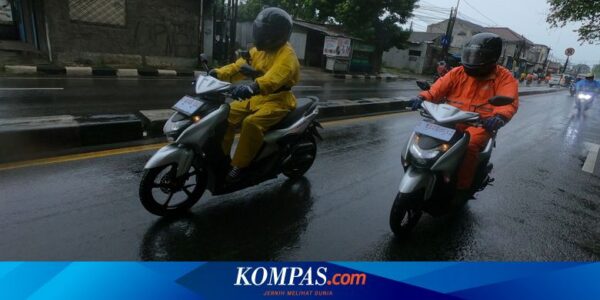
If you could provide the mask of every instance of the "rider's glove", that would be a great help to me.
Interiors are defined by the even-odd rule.
[[[209,70],[207,74],[210,76],[218,79],[218,71],[217,73],[216,69],[213,69]]]
[[[245,100],[259,93],[259,87],[257,83],[253,83],[245,85],[240,85],[233,88],[231,95],[233,99],[241,101],[241,100]]]
[[[424,100],[424,98],[420,96],[418,96],[408,101],[407,106],[408,107],[409,107],[414,111],[420,108]]]
[[[496,115],[496,116],[489,118],[484,121],[483,126],[488,132],[492,132],[497,130],[506,124],[506,119],[500,115]]]

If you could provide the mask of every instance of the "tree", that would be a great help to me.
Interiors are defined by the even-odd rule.
[[[252,20],[264,5],[277,6],[287,11],[296,18],[311,21],[317,21],[341,26],[349,33],[375,46],[374,61],[374,69],[379,72],[383,52],[393,47],[405,49],[410,32],[401,29],[397,24],[404,24],[411,15],[417,0],[292,0],[276,1],[272,0],[249,0],[240,7],[240,17],[246,20]]]
[[[600,77],[600,64],[596,64],[596,66],[595,64],[592,70],[592,73],[594,73],[596,77]]]
[[[583,22],[582,26],[577,31],[579,35],[579,41],[583,42],[595,43],[600,42],[600,1],[582,0],[547,0],[551,7],[550,8],[550,13],[547,18],[547,22],[553,27],[563,27],[569,22]]]
[[[410,32],[401,29],[397,24],[404,24],[411,15],[417,0],[338,0],[334,7],[333,11],[324,11],[324,13],[330,13],[329,17],[343,25],[352,34],[367,41],[375,46],[374,61],[374,70],[379,71],[381,67],[381,61],[383,52],[395,46],[400,49],[406,48],[406,42],[410,36]]]

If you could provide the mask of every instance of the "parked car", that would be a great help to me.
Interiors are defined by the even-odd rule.
[[[552,87],[556,85],[558,85],[557,86],[561,84],[562,75],[560,74],[552,74],[549,82],[549,86]]]

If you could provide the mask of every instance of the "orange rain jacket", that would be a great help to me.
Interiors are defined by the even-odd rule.
[[[444,76],[440,78],[432,85],[430,90],[421,92],[420,95],[429,101],[438,103],[446,99],[446,103],[466,111],[478,112],[483,120],[498,115],[500,115],[509,121],[517,111],[519,105],[518,94],[518,84],[509,70],[501,66],[497,66],[495,71],[491,75],[484,79],[476,79],[466,74],[463,67],[454,68]],[[494,96],[506,96],[516,99],[511,105],[501,106],[497,107],[487,104],[487,100]],[[485,104],[478,108],[477,105]]]

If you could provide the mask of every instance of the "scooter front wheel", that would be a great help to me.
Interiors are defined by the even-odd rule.
[[[421,202],[422,193],[417,192],[408,194],[398,193],[394,201],[390,215],[390,220],[389,220],[391,229],[397,238],[404,238],[409,234],[416,225],[422,215],[422,210],[416,207],[420,200]]]
[[[139,188],[139,194],[142,205],[151,213],[160,216],[174,216],[179,215],[189,210],[202,196],[206,188],[206,173],[202,169],[192,166],[189,171],[178,178],[176,176],[176,165],[169,165],[145,170]]]

